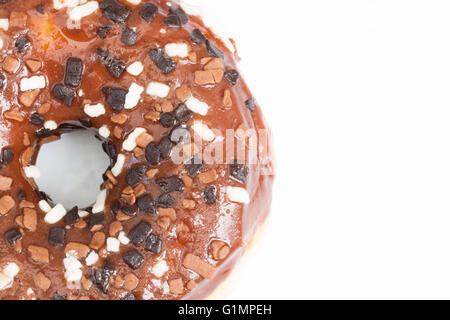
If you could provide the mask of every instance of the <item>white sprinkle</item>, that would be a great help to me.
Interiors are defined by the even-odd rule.
[[[163,28],[161,28],[160,31],[161,34],[165,34],[168,32]]]
[[[68,7],[69,8],[74,7],[80,4],[80,0],[53,0],[53,7],[58,10]]]
[[[95,105],[86,104],[84,107],[84,112],[89,116],[93,118],[98,117],[102,115],[106,112],[105,108],[103,104],[100,103]]]
[[[82,276],[82,265],[75,256],[71,255],[67,255],[67,257],[63,259],[63,263],[66,271],[64,274],[64,276],[67,282],[76,282],[81,280]]]
[[[89,255],[87,256],[85,261],[87,266],[91,266],[95,264],[98,260],[99,258],[98,254],[94,251],[91,251]]]
[[[51,207],[46,200],[40,200],[38,204],[40,209],[44,212],[47,213],[52,209]]]
[[[112,252],[119,252],[120,250],[120,241],[117,239],[112,237],[108,237],[106,243],[106,247],[107,251]]]
[[[16,263],[11,262],[6,265],[3,270],[2,273],[11,278],[13,278],[19,273],[20,269]]]
[[[68,12],[70,20],[75,21],[79,21],[83,18],[90,15],[99,9],[99,5],[97,1],[90,1],[86,3],[86,4],[72,8]]]
[[[88,216],[89,216],[90,213],[88,211],[82,210],[78,210],[78,215],[80,218],[84,218]]]
[[[157,82],[152,82],[148,85],[147,90],[147,94],[157,97],[162,98],[168,97],[167,96],[170,90],[170,87],[165,84]]]
[[[249,203],[250,201],[250,197],[248,192],[246,189],[239,187],[233,187],[230,186],[226,187],[226,193],[230,201],[240,203]]]
[[[0,29],[3,29],[4,31],[8,31],[9,27],[9,19],[7,18],[3,18],[1,19],[0,20]]]
[[[141,0],[126,0],[129,4],[134,5],[139,5],[141,2]]]
[[[119,234],[118,239],[123,245],[128,245],[130,243],[130,239],[126,236],[125,232],[121,231]]]
[[[127,67],[126,71],[130,74],[134,76],[138,76],[139,75],[143,72],[144,68],[143,64],[139,61],[136,61]]]
[[[45,128],[49,130],[56,130],[57,128],[58,127],[56,122],[52,120],[50,120],[45,122],[44,127]]]
[[[140,99],[141,99],[141,95],[144,91],[144,87],[140,86],[136,83],[132,83],[126,96],[124,108],[126,109],[130,109],[134,108],[138,104]]]
[[[33,76],[29,78],[25,78],[21,79],[20,84],[20,89],[22,92],[27,91],[38,89],[42,89],[46,87],[46,81],[44,76]]]
[[[177,56],[183,58],[187,57],[189,53],[188,52],[188,45],[184,43],[169,43],[164,47],[166,54],[170,57],[175,57]]]
[[[4,43],[2,38],[0,38],[0,51],[3,47]]]
[[[192,129],[204,140],[209,142],[214,140],[215,139],[215,135],[213,131],[206,125],[204,124],[200,121],[195,121],[193,125],[192,124]]]
[[[78,92],[78,96],[83,97],[84,96],[84,92],[83,89],[79,89]]]
[[[13,283],[13,279],[7,276],[2,273],[0,273],[0,290],[4,290],[9,288],[11,287]]]
[[[162,260],[158,262],[152,267],[151,273],[155,275],[156,277],[161,278],[169,269],[167,264],[165,260]]]
[[[24,168],[24,171],[27,178],[29,178],[36,179],[40,177],[40,171],[38,167],[34,166],[28,166]]]
[[[62,204],[58,204],[50,210],[46,215],[44,219],[45,222],[49,224],[54,224],[58,222],[65,216],[67,212],[63,205]]]
[[[185,101],[186,106],[192,111],[199,114],[204,116],[205,115],[207,114],[210,107],[209,106],[207,103],[203,102],[192,96]]]
[[[132,151],[136,148],[137,144],[136,143],[136,139],[143,133],[147,131],[143,128],[136,128],[133,132],[129,134],[127,138],[123,143],[123,149],[127,151]]]
[[[186,14],[196,16],[200,16],[202,13],[201,7],[198,5],[198,1],[197,3],[190,3],[190,1],[184,0],[180,2],[180,5],[181,7]]]
[[[119,154],[117,157],[117,160],[114,166],[111,170],[112,174],[116,177],[119,176],[122,171],[125,161],[125,157],[123,154]]]
[[[105,189],[103,190],[101,190],[97,196],[96,202],[95,203],[92,209],[92,213],[94,214],[99,213],[104,211],[105,203],[107,194],[107,190]]]
[[[110,131],[106,125],[103,125],[103,126],[99,128],[99,132],[100,136],[102,136],[104,138],[108,138],[110,135]]]

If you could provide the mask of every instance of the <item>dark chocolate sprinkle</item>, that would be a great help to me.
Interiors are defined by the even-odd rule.
[[[11,148],[6,148],[2,150],[2,163],[5,165],[9,164],[13,159],[14,157],[14,150]]]
[[[106,224],[106,220],[103,214],[101,213],[91,214],[89,221],[89,227],[90,231],[94,226],[103,226]]]
[[[117,153],[116,146],[110,141],[105,141],[102,145],[102,147],[104,151],[108,156],[109,158],[115,162],[117,158]]]
[[[18,193],[18,198],[20,201],[25,200],[26,200],[26,194],[24,190],[22,188]]]
[[[42,126],[43,125],[45,121],[45,117],[36,112],[30,115],[29,122],[33,124],[34,125],[38,126]]]
[[[108,62],[109,56],[109,51],[101,48],[97,48],[97,57],[99,61],[103,64],[106,64]]]
[[[180,126],[173,129],[170,134],[170,139],[174,144],[178,144],[189,140],[190,138],[190,133],[188,129],[184,126]]]
[[[206,43],[206,39],[207,40],[203,33],[198,29],[194,29],[191,36],[191,40],[196,44],[202,44]]]
[[[60,294],[55,294],[52,299],[56,301],[61,301],[66,300],[66,297]]]
[[[230,175],[239,181],[243,183],[246,183],[248,174],[249,173],[249,169],[246,165],[239,163],[235,160],[235,162],[234,163],[230,165]]]
[[[78,222],[80,219],[78,212],[78,208],[76,205],[74,208],[70,209],[67,213],[65,217],[65,221],[67,225],[72,225]]]
[[[10,246],[14,246],[17,240],[21,239],[22,238],[22,234],[19,230],[14,228],[15,229],[11,229],[5,232],[4,235],[6,240]]]
[[[55,247],[63,247],[65,244],[65,229],[61,227],[52,227],[49,232],[48,240],[49,244]]]
[[[183,181],[179,178],[175,176],[170,176],[172,177],[160,178],[156,181],[161,190],[165,193],[176,192],[180,192],[184,191],[184,186],[185,188]]]
[[[145,165],[138,165],[128,170],[126,177],[127,181],[127,182],[130,186],[134,187],[138,184],[140,183],[146,172],[147,168]]]
[[[22,36],[15,42],[15,46],[21,54],[22,53],[31,45],[31,44],[27,36]]]
[[[128,237],[132,243],[136,245],[140,245],[144,243],[144,241],[148,238],[152,231],[152,229],[149,224],[143,221],[142,221],[129,232]]]
[[[44,12],[44,8],[42,4],[40,4],[36,6],[36,10],[38,13],[43,14]]]
[[[171,208],[175,206],[175,199],[168,194],[164,194],[159,197],[158,197],[156,201],[156,205],[157,207],[166,208]]]
[[[224,76],[227,81],[232,85],[234,86],[237,82],[239,78],[239,74],[238,71],[234,70],[235,69],[232,69],[225,71]]]
[[[64,83],[67,85],[75,87],[79,86],[81,83],[84,65],[81,59],[75,57],[71,57],[67,60],[66,65]]]
[[[75,91],[72,89],[62,84],[56,84],[53,88],[53,93],[56,99],[58,99],[62,101],[68,106],[72,106],[73,100],[75,99],[76,95]]]
[[[208,187],[204,190],[203,195],[204,199],[207,204],[214,204],[216,201],[216,187],[214,186],[210,186],[212,187]]]
[[[147,161],[150,165],[155,166],[159,164],[161,158],[161,154],[158,148],[152,143],[151,143],[146,147],[145,152],[145,156]]]
[[[193,115],[192,113],[187,107],[184,103],[181,103],[174,112],[174,115],[178,122],[179,121],[181,123],[185,123],[189,121],[192,117]]]
[[[0,89],[3,88],[4,83],[5,79],[3,75],[1,73],[0,76]]]
[[[92,123],[90,119],[88,118],[80,118],[79,120],[82,125],[87,128],[91,128],[92,127]]]
[[[125,293],[127,294],[121,298],[121,300],[126,301],[130,301],[137,300],[133,293],[127,292],[129,293]]]
[[[41,128],[37,130],[36,133],[37,138],[42,139],[48,138],[48,137],[52,136],[52,131],[46,128]]]
[[[158,8],[155,4],[151,3],[145,3],[142,7],[139,12],[139,16],[145,21],[148,23],[151,23],[154,19],[158,10]]]
[[[102,91],[106,96],[106,101],[109,107],[113,109],[115,111],[121,111],[124,107],[126,96],[128,92],[128,90],[120,88],[118,88],[104,87],[103,89],[102,87]]]
[[[194,178],[200,173],[204,166],[203,162],[199,159],[197,157],[193,157],[184,164],[188,175],[193,178]]]
[[[125,23],[128,19],[131,13],[131,10],[127,7],[116,0],[101,0],[100,3],[100,8],[108,19],[112,20],[113,22],[120,23]]]
[[[170,157],[171,152],[173,145],[169,137],[168,136],[164,136],[166,137],[163,137],[158,145],[158,148],[161,154],[161,158],[164,159],[166,159]]]
[[[245,104],[248,109],[253,112],[255,109],[255,103],[253,99],[249,99],[245,101]]]
[[[210,56],[218,58],[224,59],[224,57],[222,53],[208,40],[206,40],[206,47],[208,52]]]
[[[160,122],[162,126],[169,128],[174,126],[176,121],[176,120],[172,113],[162,113],[160,116]]]
[[[114,215],[117,215],[121,207],[121,204],[119,200],[115,200],[112,205],[111,207],[111,211],[112,211]]]
[[[102,269],[100,270],[95,270],[92,274],[92,282],[96,285],[99,290],[106,294],[108,290],[109,287],[110,277],[114,272],[115,268],[113,264],[108,260],[106,260]]]
[[[106,65],[106,66],[109,72],[114,76],[112,77],[118,78],[121,76],[124,71],[126,67],[123,61],[117,58],[112,58],[111,61],[110,59]]]
[[[147,239],[145,243],[145,249],[154,253],[154,254],[158,254],[161,252],[162,246],[162,239],[153,234],[151,234]]]
[[[122,43],[123,43],[128,46],[132,46],[135,45],[138,39],[138,34],[134,30],[127,27],[126,27],[122,30],[121,39]]]
[[[184,12],[179,8],[175,7],[170,7],[169,9],[169,13],[165,20],[165,24],[170,27],[181,27],[182,25],[187,23],[189,19],[188,18]]]
[[[136,269],[137,269],[142,265],[144,261],[144,257],[136,250],[135,249],[131,249],[123,255],[123,259],[126,264],[131,268],[135,270]]]
[[[154,203],[151,197],[148,193],[146,193],[142,195],[137,199],[137,205],[140,211],[151,214],[156,214],[156,210],[154,204]]]
[[[101,39],[105,39],[107,35],[110,31],[111,30],[111,26],[107,25],[100,27],[97,29],[97,34]]]
[[[123,213],[128,216],[133,217],[137,215],[138,209],[137,205],[126,205],[121,208],[122,213]]]
[[[52,201],[51,197],[49,195],[42,191],[37,191],[37,196],[38,196],[40,200],[51,201]]]
[[[176,67],[176,62],[174,61],[169,57],[165,54],[162,48],[157,48],[159,49],[154,49],[150,50],[149,54],[151,58],[153,61],[161,71],[165,74],[167,74],[173,71]]]

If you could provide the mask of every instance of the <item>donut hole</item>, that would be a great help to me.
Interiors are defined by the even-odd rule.
[[[90,130],[75,130],[67,133],[61,134],[61,139],[44,145],[40,149],[37,158],[36,164],[40,171],[40,177],[35,180],[40,190],[46,193],[52,198],[54,203],[60,203],[67,209],[77,206],[81,208],[89,207],[95,202],[100,186],[103,182],[103,174],[110,165],[110,158],[103,152],[102,143]]]

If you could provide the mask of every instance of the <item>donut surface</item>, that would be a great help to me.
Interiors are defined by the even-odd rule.
[[[271,173],[270,135],[261,112],[236,67],[236,55],[230,46],[207,29],[199,17],[188,15],[179,1],[145,0],[0,0],[0,43],[2,67],[0,77],[0,299],[202,299],[208,297],[227,276],[244,252],[256,229],[264,222],[269,210],[273,177]],[[89,130],[102,141],[103,149],[111,160],[95,203],[89,208],[64,208],[37,186],[34,180],[40,173],[35,164],[40,147],[76,130]]]

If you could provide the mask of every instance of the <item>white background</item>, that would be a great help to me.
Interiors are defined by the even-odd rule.
[[[228,298],[245,299],[450,298],[450,2],[430,0],[347,1],[326,0],[202,0],[204,13],[219,29],[236,40],[242,61],[241,70],[274,131],[278,166],[271,218],[268,231],[260,244],[260,248],[243,267]]]

